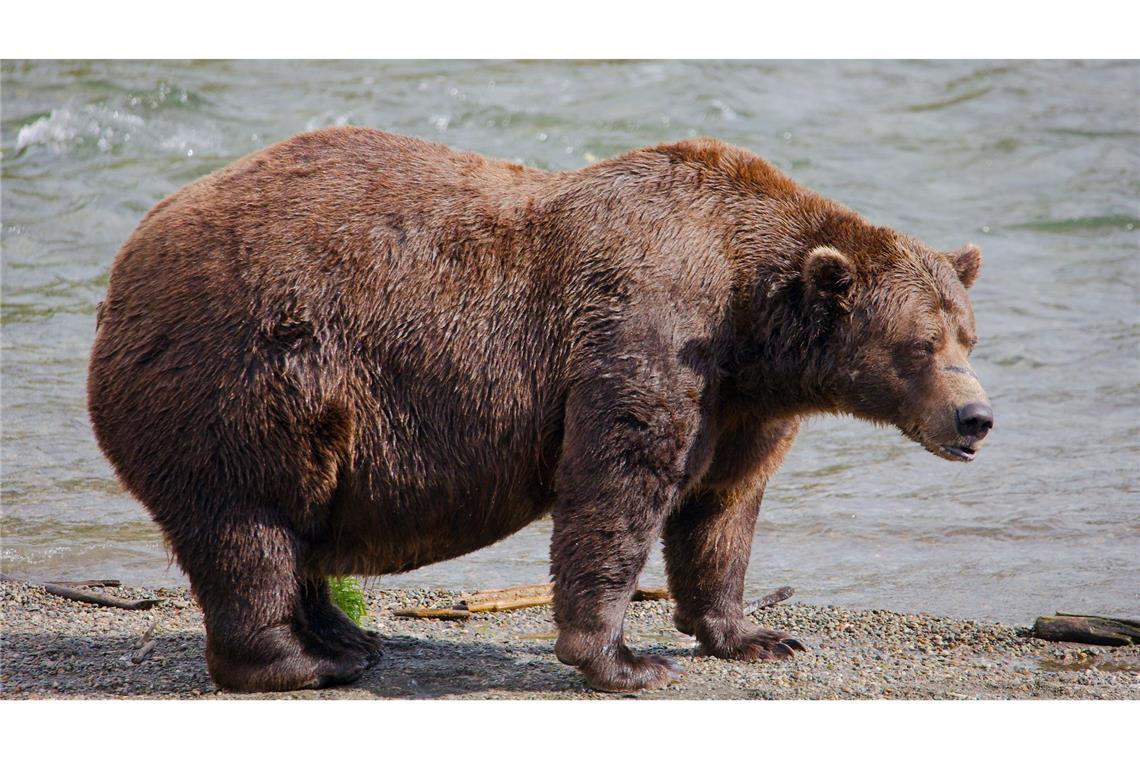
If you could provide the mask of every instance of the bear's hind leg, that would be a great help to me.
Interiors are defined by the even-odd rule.
[[[302,601],[308,633],[320,641],[325,648],[332,652],[347,652],[364,656],[370,665],[378,661],[382,653],[382,642],[378,633],[364,629],[352,622],[345,613],[333,604],[327,579],[323,576],[315,576],[307,579],[302,587]]]
[[[297,537],[266,514],[215,526],[209,537],[198,536],[191,551],[179,553],[177,540],[174,548],[190,578],[192,587],[204,614],[207,633],[207,664],[212,679],[223,689],[245,692],[279,691],[330,686],[355,681],[369,665],[368,658],[361,652],[330,648],[308,631]]]

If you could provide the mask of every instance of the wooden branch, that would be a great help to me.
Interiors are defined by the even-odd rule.
[[[744,614],[748,615],[760,609],[772,606],[788,599],[794,594],[794,588],[788,586],[784,586],[769,594],[746,604],[744,610]]]
[[[551,604],[553,600],[553,583],[528,585],[476,592],[456,604],[456,609],[465,609],[473,613],[504,611]],[[666,588],[638,588],[632,596],[632,601],[645,601],[669,599],[670,595]]]
[[[472,605],[478,606],[490,603],[504,602],[515,599],[539,598],[548,596],[552,598],[553,592],[553,583],[514,586],[506,588],[477,591],[463,598],[457,606],[465,605],[465,609],[472,609]]]
[[[79,580],[75,581],[61,580],[47,582],[54,586],[58,586],[75,588],[90,587],[117,587],[121,586],[121,581],[116,579],[91,579],[89,580]],[[14,577],[5,573],[0,573],[0,581],[23,583],[27,585],[37,585],[30,581]]]
[[[1059,613],[1055,616],[1044,616],[1037,618],[1031,632],[1034,637],[1051,641],[1060,641],[1113,646],[1140,644],[1140,621],[1063,613]]]
[[[157,629],[158,623],[156,619],[135,644],[136,649],[140,648],[152,640]]]
[[[644,588],[638,588],[633,595],[632,601],[649,601],[666,600],[671,599],[671,595],[668,589],[655,587],[648,587]]]
[[[470,618],[471,612],[465,609],[443,608],[400,608],[391,610],[392,614],[396,617],[407,618],[430,619],[465,619]]]
[[[134,664],[139,664],[152,653],[157,644],[157,640],[153,638],[159,622],[155,621],[136,643],[136,650],[130,657],[130,661]]]
[[[531,607],[548,605],[553,602],[553,593],[538,596],[497,599],[488,598],[483,601],[461,601],[455,608],[465,610],[474,613],[509,611]]]
[[[132,610],[148,610],[158,604],[160,600],[156,599],[126,600],[93,592],[89,592],[63,585],[49,583],[42,586],[46,592],[72,600],[103,606]]]
[[[157,645],[157,640],[151,640],[133,654],[130,659],[133,664],[139,664],[151,654]]]
[[[1081,617],[1095,620],[1108,621],[1115,623],[1122,623],[1127,626],[1136,627],[1140,627],[1140,620],[1136,620],[1120,618],[1110,618],[1102,616],[1083,615],[1078,613],[1073,613],[1057,612],[1055,616],[1066,617]]]
[[[392,614],[398,617],[428,619],[465,619],[472,614],[492,612],[501,612],[539,606],[550,605],[553,601],[553,583],[533,584],[474,592],[458,602],[453,608],[407,608],[392,610]],[[657,600],[670,598],[668,590],[661,588],[640,588],[633,595],[633,601]]]

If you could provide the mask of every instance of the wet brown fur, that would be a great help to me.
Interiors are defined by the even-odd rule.
[[[397,573],[479,549],[552,512],[558,656],[602,689],[629,690],[660,685],[676,676],[671,661],[632,653],[621,641],[625,609],[651,545],[663,534],[678,625],[718,656],[752,659],[788,656],[797,643],[742,618],[743,580],[763,488],[789,448],[803,415],[839,411],[894,425],[933,450],[953,436],[953,408],[978,389],[941,366],[964,361],[975,335],[965,284],[978,273],[976,248],[942,255],[806,190],[751,153],[709,139],[645,148],[571,173],[538,171],[371,129],[339,128],[303,134],[251,155],[173,194],[149,213],[116,257],[91,359],[88,409],[100,444],[122,480],[159,523],[205,612],[210,673],[221,686],[238,690],[289,689],[355,679],[376,654],[376,639],[353,625],[329,603],[325,575]],[[931,342],[935,352],[918,358],[915,341]]]

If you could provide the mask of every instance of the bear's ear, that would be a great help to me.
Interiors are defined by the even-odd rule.
[[[809,300],[824,300],[833,303],[843,310],[849,310],[855,282],[855,272],[853,263],[847,256],[831,246],[819,246],[809,252],[803,265],[803,280]]]
[[[981,261],[981,252],[977,245],[967,244],[961,248],[946,254],[957,275],[965,288],[970,288],[976,280],[980,269]]]

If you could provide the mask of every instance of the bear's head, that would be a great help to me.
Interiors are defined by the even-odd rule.
[[[920,242],[896,233],[879,237],[873,247],[847,251],[840,245],[821,245],[810,249],[802,263],[802,284],[806,304],[815,315],[825,314],[826,393],[835,410],[879,423],[891,424],[932,453],[953,461],[971,461],[993,424],[993,413],[985,393],[968,360],[977,339],[974,317],[967,290],[977,278],[981,261],[980,249],[971,244],[949,253],[935,252]]]

